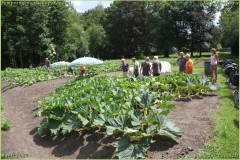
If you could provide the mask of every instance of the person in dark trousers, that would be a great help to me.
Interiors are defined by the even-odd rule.
[[[50,65],[51,64],[47,56],[45,59],[45,65],[48,72],[51,72]]]
[[[177,64],[179,67],[179,72],[185,72],[186,58],[184,56],[184,52],[180,52],[179,54],[179,58],[177,60]]]
[[[75,74],[73,68],[69,66],[67,72],[68,73],[74,74],[73,75],[75,78]]]
[[[154,56],[154,60],[152,66],[152,75],[155,76],[159,76],[162,68],[161,63],[158,59],[158,56]]]
[[[136,77],[140,76],[139,75],[139,63],[137,62],[135,56],[134,58],[133,56],[132,61],[134,64],[133,75]]]
[[[146,57],[146,60],[143,62],[142,62],[140,70],[140,75],[146,76],[150,76],[151,74],[151,64],[149,62],[149,57]]]
[[[80,76],[85,77],[86,75],[86,67],[87,66],[83,65],[81,66],[80,67]]]
[[[123,74],[124,75],[128,75],[129,67],[128,63],[124,61],[126,60],[123,58],[122,57],[121,62],[122,62],[120,66],[121,70],[122,68]]]

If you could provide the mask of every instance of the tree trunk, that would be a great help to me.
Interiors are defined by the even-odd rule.
[[[164,52],[164,57],[168,58],[169,57],[169,53],[168,49],[165,49]]]
[[[201,43],[200,41],[199,52],[199,56],[201,57],[202,48]]]
[[[191,39],[191,57],[193,57],[193,36]]]
[[[22,69],[23,67],[23,62],[22,55],[22,51],[20,49],[20,63]]]

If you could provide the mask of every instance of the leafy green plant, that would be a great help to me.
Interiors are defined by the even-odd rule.
[[[101,128],[105,128],[108,135],[115,135],[117,138],[115,154],[120,158],[144,158],[147,150],[152,142],[152,137],[159,135],[164,135],[175,139],[181,137],[181,132],[174,124],[166,118],[167,115],[174,106],[170,101],[175,97],[179,85],[187,88],[191,88],[191,92],[179,92],[180,96],[189,96],[195,94],[203,94],[211,90],[211,83],[206,79],[197,75],[176,74],[176,75],[153,77],[142,77],[136,78],[124,76],[114,77],[103,76],[86,78],[79,81],[70,82],[58,89],[48,97],[42,100],[39,98],[38,102],[42,107],[38,114],[40,116],[46,116],[39,126],[38,131],[40,135],[44,134],[44,129],[49,129],[53,135],[61,134],[65,134],[80,128],[86,129]],[[197,89],[201,86],[201,90]]]
[[[11,126],[11,122],[8,120],[1,120],[1,130],[5,131],[9,130]]]

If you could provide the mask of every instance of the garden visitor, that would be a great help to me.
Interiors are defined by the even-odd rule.
[[[129,67],[128,74],[128,76],[133,76],[133,72],[134,68],[133,67]]]
[[[154,56],[154,60],[152,66],[152,75],[155,76],[159,76],[162,68],[161,62],[158,60],[158,56]]]
[[[75,77],[74,71],[72,67],[69,66],[67,72],[68,73],[74,74],[72,75]]]
[[[194,73],[193,72],[193,62],[190,58],[190,55],[188,54],[185,56],[186,60],[185,73],[190,74]]]
[[[219,60],[219,58],[215,48],[212,48],[211,51],[212,55],[211,53],[211,77],[212,83],[215,83],[217,80],[217,67]]]
[[[184,56],[184,52],[180,52],[179,54],[179,58],[177,60],[177,62],[176,62],[179,67],[179,72],[185,72],[186,58]]]
[[[86,70],[86,66],[85,65],[81,65],[83,66],[80,66],[80,76],[83,76],[84,77],[86,73],[85,74]]]
[[[150,71],[151,67],[151,66],[149,62],[149,56],[148,58],[147,56],[145,61],[141,63],[140,74],[141,75],[146,76],[150,76],[151,74],[151,69]]]
[[[127,62],[126,63],[124,58],[122,58],[121,61],[120,69],[121,68],[123,72],[123,75],[127,75],[129,70],[129,66]]]
[[[133,56],[132,61],[134,64],[134,65],[133,69],[134,67],[133,71],[133,75],[136,77],[140,76],[139,75],[139,66],[140,66],[138,62],[137,62],[135,57],[134,58]]]
[[[45,59],[45,65],[48,72],[51,72],[50,65],[51,64],[47,56]]]

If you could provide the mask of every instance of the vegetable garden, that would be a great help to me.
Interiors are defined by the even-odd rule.
[[[7,68],[6,70],[2,71],[1,72],[1,80],[10,82],[11,84],[18,85],[22,85],[26,86],[31,85],[37,82],[46,81],[54,79],[68,77],[72,77],[72,75],[65,74],[66,70],[67,72],[67,67],[58,67],[52,68],[52,69],[50,73],[46,72],[46,68],[44,67],[35,67],[37,68],[26,69],[28,68],[23,69],[19,69]],[[89,76],[93,76],[102,73],[108,72],[119,71],[119,61],[115,60],[111,60],[113,61],[105,61],[103,65],[95,66],[89,66],[87,70],[88,77]],[[74,70],[75,74],[78,75],[80,71],[79,72],[79,68],[75,67]]]
[[[217,87],[210,82],[208,78],[202,75],[204,68],[200,65],[195,65],[195,74],[189,75],[180,73],[154,77],[138,77],[138,78],[123,76],[101,76],[102,73],[115,71],[119,71],[119,61],[115,61],[107,61],[102,65],[88,67],[88,76],[84,78],[77,78],[73,81],[69,81],[58,88],[48,96],[41,96],[37,99],[38,107],[35,113],[38,111],[37,115],[41,118],[41,122],[35,123],[37,134],[42,136],[42,140],[51,133],[51,136],[56,137],[62,136],[67,137],[77,132],[81,133],[85,131],[90,131],[90,135],[94,132],[100,132],[114,138],[114,143],[108,144],[114,147],[114,154],[115,158],[142,158],[149,157],[149,152],[151,145],[158,146],[157,141],[158,136],[168,137],[171,139],[179,141],[178,139],[183,136],[183,131],[169,116],[175,107],[174,100],[198,97],[202,97],[213,91],[217,91]],[[72,77],[65,73],[66,67],[53,68],[49,74],[43,67],[29,69],[13,69],[9,68],[2,72],[2,80],[15,84],[27,86],[26,89],[30,89],[32,84],[38,82],[56,79],[63,80],[63,77]],[[175,58],[167,59],[172,65],[173,72],[178,69],[175,63]],[[78,68],[74,68],[74,72],[78,74]],[[203,59],[196,58],[196,62],[202,61]],[[8,118],[14,126],[15,122]],[[101,75],[98,77],[93,75]],[[49,82],[46,82],[46,87]]]
[[[49,129],[54,136],[60,133],[65,134],[77,129],[90,129],[105,128],[108,135],[114,135],[120,137],[115,146],[116,147],[115,154],[120,158],[144,158],[147,150],[153,141],[152,137],[156,135],[164,135],[173,138],[177,138],[181,137],[181,131],[176,127],[174,123],[167,119],[167,115],[174,106],[171,101],[176,95],[179,97],[195,95],[202,95],[209,91],[217,89],[204,77],[200,77],[197,75],[176,74],[163,77],[149,78],[143,77],[139,78],[125,77],[110,77],[106,76],[86,79],[65,84],[65,85],[58,89],[48,97],[43,100],[38,100],[38,103],[43,107],[38,113],[39,116],[46,116],[38,129],[38,134],[43,135],[45,127]]]

